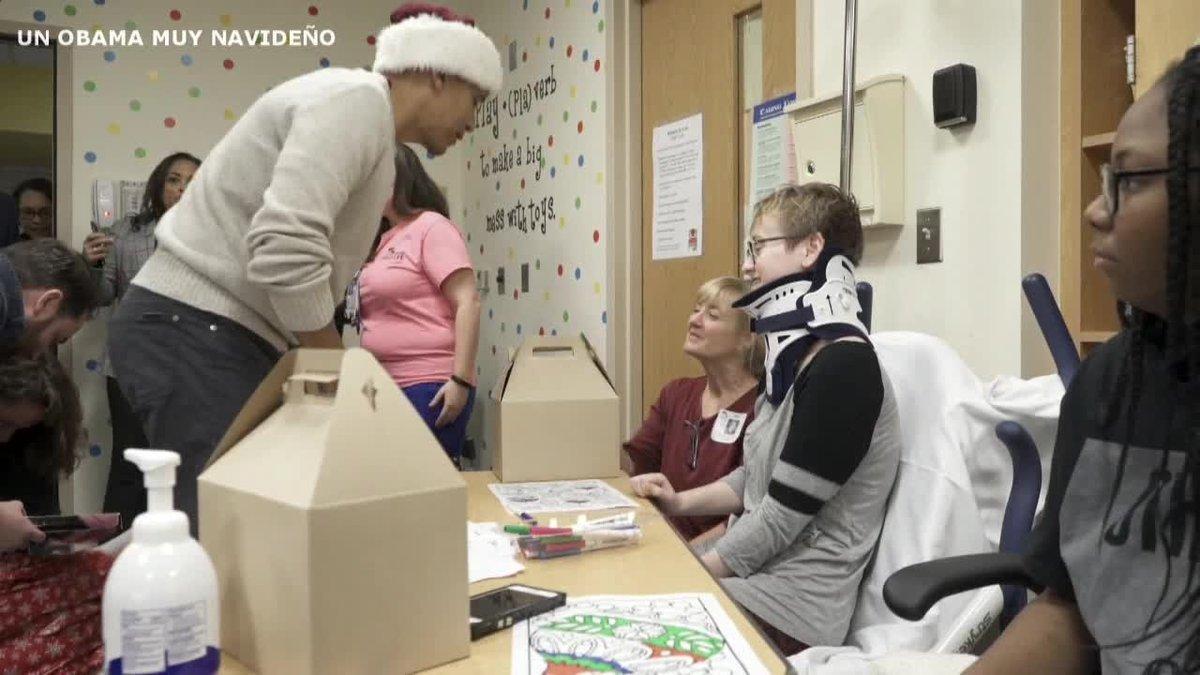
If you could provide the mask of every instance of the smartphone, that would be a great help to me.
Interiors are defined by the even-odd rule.
[[[33,555],[62,555],[93,548],[118,535],[121,530],[121,517],[119,513],[52,516],[30,516],[30,521],[46,534],[46,539],[38,543],[31,543],[28,548],[28,552]]]
[[[114,228],[106,226],[101,226],[95,221],[91,221],[90,223],[92,231],[104,234],[110,237],[115,237],[115,232]]]
[[[520,585],[510,585],[502,588],[472,596],[470,600],[470,623],[471,639],[476,640],[490,634],[510,627],[518,622],[553,610],[564,605],[566,601],[566,593]]]

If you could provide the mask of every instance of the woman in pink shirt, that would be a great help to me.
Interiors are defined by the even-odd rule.
[[[360,330],[362,347],[370,351],[393,377],[432,430],[451,459],[458,463],[475,394],[475,367],[480,308],[473,269],[463,235],[449,218],[446,198],[423,167],[415,152],[401,143],[396,154],[396,178],[393,198],[386,208],[377,242],[350,290],[346,314]]]

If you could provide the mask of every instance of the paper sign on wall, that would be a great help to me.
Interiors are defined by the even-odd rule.
[[[652,260],[658,260],[702,256],[703,230],[703,160],[702,115],[697,114],[688,118],[656,127],[653,133],[652,153],[653,171],[653,215]]]
[[[766,101],[753,107],[753,122],[751,142],[751,169],[750,202],[746,208],[751,213],[755,204],[784,184],[796,182],[798,177],[791,127],[785,111],[787,106],[796,101],[795,92],[787,95]]]

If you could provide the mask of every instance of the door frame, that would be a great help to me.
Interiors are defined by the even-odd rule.
[[[615,0],[608,5],[610,31],[607,46],[614,73],[606,96],[612,105],[606,122],[608,137],[614,141],[609,144],[607,161],[613,176],[607,198],[608,212],[614,220],[608,255],[613,281],[606,296],[610,312],[611,333],[606,356],[620,399],[621,436],[627,439],[641,422],[644,396],[642,381],[642,190],[649,188],[642,179],[641,108],[641,5],[648,0]],[[812,97],[813,0],[796,0],[796,95],[801,99]],[[747,2],[748,8],[759,2]]]

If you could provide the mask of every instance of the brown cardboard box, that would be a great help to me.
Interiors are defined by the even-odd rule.
[[[502,482],[512,482],[612,477],[620,475],[619,397],[585,336],[574,337],[530,337],[524,341],[490,394],[494,403],[490,417],[489,445],[492,449],[494,470]]]
[[[221,649],[255,671],[265,674],[402,673],[426,668],[469,655],[469,603],[466,548],[466,486],[432,434],[385,371],[366,350],[296,350],[285,355],[244,406],[199,479],[199,539],[216,566],[221,596]]]

